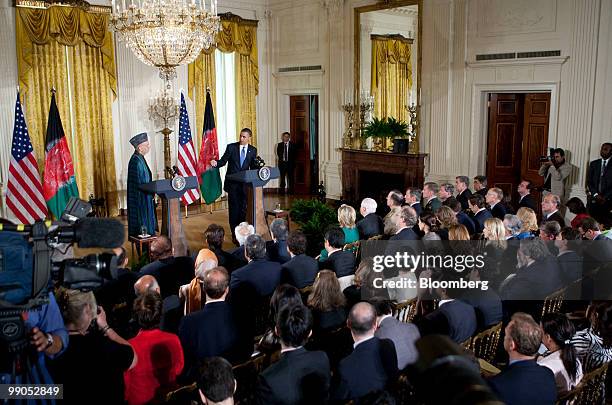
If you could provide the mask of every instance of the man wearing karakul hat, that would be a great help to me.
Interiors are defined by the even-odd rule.
[[[131,236],[139,236],[146,227],[147,234],[154,235],[157,227],[157,223],[154,202],[154,195],[146,193],[140,190],[138,186],[152,181],[152,175],[144,156],[150,151],[150,146],[147,133],[141,133],[131,138],[130,142],[135,149],[134,154],[131,156],[128,167],[127,190],[128,226],[128,234]]]

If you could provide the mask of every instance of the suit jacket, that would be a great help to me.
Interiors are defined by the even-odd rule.
[[[476,226],[474,222],[465,212],[461,211],[455,214],[458,222],[466,227],[470,235],[476,233]]]
[[[230,285],[230,290],[234,290],[242,285],[246,287],[251,287],[260,297],[271,295],[280,282],[281,266],[279,263],[270,261],[263,259],[257,259],[252,261],[248,264],[238,269],[231,274]]]
[[[484,187],[486,188],[482,188],[479,190],[474,192],[474,194],[480,194],[484,199],[488,191],[488,188]]]
[[[537,212],[537,205],[532,195],[528,194],[521,199],[520,198],[519,204],[519,208],[524,207],[529,208]]]
[[[328,401],[331,374],[329,360],[324,351],[308,351],[302,347],[281,354],[280,359],[265,370],[260,376],[257,391],[258,402],[263,405],[274,404],[292,405],[305,404],[322,404]]]
[[[296,255],[290,260],[281,266],[281,283],[287,283],[292,285],[299,289],[312,285],[319,270],[318,263],[315,259],[304,254]]]
[[[433,213],[439,208],[442,206],[442,202],[436,197],[434,195],[434,197],[430,199],[427,203],[424,208],[424,210],[428,210],[432,212]]]
[[[365,216],[362,220],[358,221],[356,225],[360,235],[362,239],[368,239],[371,237],[378,235],[382,235],[384,232],[384,227],[382,218],[375,213],[370,213]]]
[[[231,253],[225,251],[221,249],[212,249],[216,256],[218,261],[218,265],[226,268],[229,273],[230,273],[246,264],[244,257],[243,255],[241,260],[239,259]],[[242,252],[244,253],[244,249]]]
[[[297,145],[293,142],[289,141],[288,150],[288,154],[287,159],[288,166],[294,166],[296,159]],[[279,164],[283,162],[284,148],[284,142],[277,143],[276,154],[277,160]]]
[[[518,269],[513,277],[506,281],[500,290],[501,298],[505,300],[542,300],[548,295],[560,289],[562,285],[560,278],[560,270],[556,258],[552,257],[547,259],[536,261],[529,265]]]
[[[243,245],[237,247],[230,252],[231,255],[241,264],[239,267],[245,266],[248,262],[245,256],[245,246]]]
[[[571,171],[571,166],[566,162],[557,169],[554,165],[548,166],[543,165],[540,167],[538,172],[540,176],[544,177],[546,184],[546,180],[550,175],[551,181],[551,188],[550,193],[558,195],[564,202],[564,181],[569,175]]]
[[[488,219],[493,217],[493,216],[489,210],[485,209],[485,210],[481,211],[474,215],[475,234],[476,233],[482,233],[482,232],[484,228],[484,222]]]
[[[354,349],[352,353],[341,361],[338,368],[338,379],[334,394],[334,398],[341,400],[346,399],[354,399],[359,398],[371,392],[383,390],[389,381],[392,381],[397,373],[397,357],[393,342],[389,340],[374,337],[357,345]]]
[[[612,167],[612,159],[609,159],[602,179],[601,176],[601,172],[602,158],[590,162],[589,166],[587,186],[590,193],[593,194],[597,193],[603,195],[608,201],[612,200]],[[600,178],[602,182],[601,191],[599,189]]]
[[[333,270],[336,274],[337,278],[349,275],[354,274],[355,268],[355,256],[352,252],[340,250],[335,252],[328,256],[327,260],[319,263],[319,269],[322,270],[326,269]]]
[[[218,160],[217,165],[219,168],[227,164],[228,165],[226,174],[229,175],[241,171],[258,168],[255,165],[254,160],[257,155],[257,150],[253,145],[248,145],[246,156],[242,165],[240,165],[240,145],[238,141],[227,145],[225,152],[222,157]],[[242,187],[242,184],[226,179],[224,186],[224,191],[229,192],[237,187]]]
[[[271,240],[266,242],[266,249],[268,260],[276,262],[283,264],[291,259],[290,255],[287,249],[287,244],[286,240],[279,241],[275,242]]]
[[[417,202],[411,206],[415,211],[417,215],[417,217],[420,216],[423,210],[422,206],[420,202]]]
[[[503,202],[498,202],[498,203],[494,205],[491,211],[492,216],[499,219],[503,221],[504,217],[507,213],[507,210]]]
[[[468,188],[461,193],[456,196],[456,199],[461,203],[463,211],[469,209],[469,207],[468,203],[469,199],[472,195],[472,193]]]
[[[483,330],[498,323],[502,320],[503,314],[502,302],[498,294],[493,289],[489,288],[489,290],[473,289],[468,290],[461,298],[461,300],[472,306],[475,310],[478,330]]]
[[[583,274],[583,258],[574,251],[568,251],[565,253],[557,256],[557,260],[559,264],[560,274],[561,280],[565,285],[581,278]]]
[[[565,223],[564,219],[559,213],[559,211],[556,211],[556,212],[549,216],[550,217],[544,217],[543,215],[542,222],[552,221],[556,221],[560,224],[561,228],[565,227]]]
[[[159,284],[162,298],[165,298],[171,295],[178,294],[178,290],[180,286],[190,283],[194,276],[194,262],[192,258],[188,256],[181,256],[179,257],[170,257],[158,260],[143,267],[140,272],[140,276],[147,275],[151,275],[155,277]]]
[[[439,308],[426,316],[419,324],[419,328],[422,335],[433,334],[443,334],[449,336],[455,343],[462,343],[472,336],[477,329],[477,322],[475,310],[471,305],[459,300],[453,300],[439,306]]]
[[[393,341],[396,350],[398,370],[402,370],[407,366],[416,362],[418,357],[418,353],[414,343],[421,337],[417,327],[412,323],[407,323],[401,322],[392,316],[388,316],[382,320],[378,328],[375,333],[375,336],[381,339],[388,339]]]
[[[184,317],[180,324],[178,333],[184,353],[186,374],[192,378],[198,375],[197,368],[198,360],[213,356],[223,356],[229,360],[234,358],[233,352],[238,340],[238,334],[236,325],[230,305],[223,301],[205,304],[203,309],[192,313]]]
[[[389,239],[391,240],[418,240],[420,239],[413,230],[412,228],[404,228],[398,233],[394,235]]]
[[[505,370],[488,380],[489,384],[501,400],[508,405],[554,404],[557,397],[557,391],[553,372],[548,368],[537,364],[535,360],[525,360],[516,362],[510,365]]]

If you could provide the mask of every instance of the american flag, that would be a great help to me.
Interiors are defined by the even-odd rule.
[[[42,192],[42,186],[37,163],[29,135],[18,93],[15,110],[15,120],[7,186],[6,205],[19,221],[24,224],[30,224],[47,216],[47,207]]]
[[[196,163],[195,150],[191,135],[190,125],[183,93],[181,93],[181,102],[179,124],[179,138],[178,161],[177,167],[178,167],[179,174],[185,177],[192,176],[196,176]],[[197,188],[186,191],[181,198],[182,203],[185,205],[189,205],[200,198],[199,192]]]

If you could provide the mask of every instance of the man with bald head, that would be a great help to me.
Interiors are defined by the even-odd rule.
[[[366,302],[360,302],[353,306],[348,317],[347,323],[354,341],[354,351],[340,362],[338,370],[339,379],[334,391],[334,399],[339,400],[358,399],[369,393],[384,389],[388,381],[392,380],[397,374],[396,350],[392,341],[375,337],[376,325],[376,312],[374,307]]]
[[[184,317],[180,325],[178,334],[183,348],[185,359],[185,368],[187,376],[192,377],[197,376],[197,367],[198,361],[208,357],[221,356],[231,361],[236,359],[236,347],[238,340],[238,335],[235,321],[230,306],[225,300],[229,290],[229,276],[225,267],[216,267],[205,272],[203,276],[202,285],[206,298],[206,302],[203,308]]]
[[[160,324],[160,329],[164,331],[176,334],[178,330],[179,323],[183,315],[182,306],[177,295],[167,295],[162,302],[162,314]],[[162,291],[156,278],[151,275],[144,275],[137,280],[134,284],[134,292],[137,297],[149,293],[155,293],[162,296]]]
[[[150,252],[152,262],[144,266],[140,271],[140,276],[151,275],[158,281],[161,291],[162,299],[172,295],[178,295],[179,287],[190,282],[193,278],[194,264],[194,258],[186,256],[174,256],[174,253],[171,239],[163,235],[158,237],[151,243]]]

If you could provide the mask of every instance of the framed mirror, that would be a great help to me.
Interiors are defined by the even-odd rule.
[[[393,118],[409,125],[415,137],[410,146],[410,152],[418,153],[418,110],[420,93],[422,0],[382,0],[375,4],[354,8],[354,82],[353,99],[359,112],[355,116],[360,118],[357,128],[363,127],[364,122],[373,119]],[[411,106],[413,111],[408,111]]]

